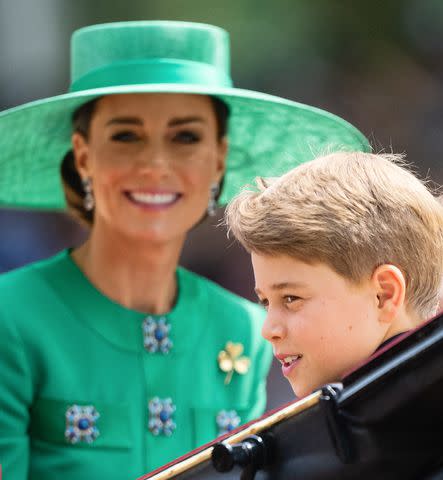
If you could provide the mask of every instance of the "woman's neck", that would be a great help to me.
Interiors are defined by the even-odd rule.
[[[101,234],[93,229],[89,238],[85,243],[73,252],[72,256],[74,260],[89,279],[102,293],[112,300],[127,308],[153,314],[164,314],[171,310],[175,302],[177,293],[176,270],[184,239],[179,239],[166,243],[149,243],[144,240],[132,239],[114,234]]]

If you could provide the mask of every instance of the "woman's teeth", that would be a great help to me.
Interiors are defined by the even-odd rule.
[[[141,193],[130,192],[129,195],[131,199],[139,203],[150,205],[164,205],[172,203],[177,199],[179,195],[175,193]]]

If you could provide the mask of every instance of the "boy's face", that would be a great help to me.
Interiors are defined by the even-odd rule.
[[[326,383],[340,380],[343,374],[357,365],[372,354],[383,340],[387,327],[379,320],[377,292],[373,283],[370,279],[359,285],[352,284],[325,264],[321,263],[310,265],[285,255],[271,256],[252,253],[257,295],[267,310],[267,316],[261,333],[273,346],[274,353],[282,364],[282,371],[289,381],[296,395],[300,397],[305,396]]]

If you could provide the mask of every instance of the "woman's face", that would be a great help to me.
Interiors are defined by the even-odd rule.
[[[217,137],[217,122],[211,98],[201,95],[179,94],[125,94],[102,97],[97,103],[91,122],[87,140],[77,132],[73,134],[73,146],[77,167],[82,177],[91,179],[95,201],[94,228],[106,226],[107,230],[153,242],[165,242],[183,237],[203,216],[208,204],[211,185],[220,181],[224,171],[224,163],[227,147],[225,139],[221,140]]]

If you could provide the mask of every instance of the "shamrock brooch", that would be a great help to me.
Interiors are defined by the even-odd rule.
[[[243,375],[248,372],[250,365],[250,359],[245,356],[241,356],[244,349],[243,345],[240,343],[227,342],[225,349],[220,351],[218,355],[218,363],[221,370],[227,374],[224,382],[227,386],[231,381],[234,372]]]

